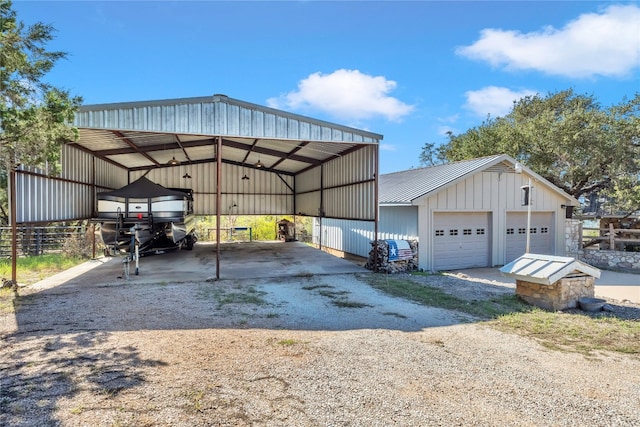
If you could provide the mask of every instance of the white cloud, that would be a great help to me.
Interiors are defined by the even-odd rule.
[[[390,144],[380,144],[379,147],[381,151],[396,151],[397,149],[398,148],[394,145]]]
[[[455,52],[468,58],[486,61],[496,67],[504,67],[511,70],[535,70],[550,74],[578,78],[584,78],[596,76],[628,76],[634,68],[640,67],[640,7],[636,5],[613,5],[606,8],[600,13],[583,14],[560,29],[549,27],[537,32],[525,33],[495,29],[484,29],[479,39],[471,45],[458,48]]]
[[[537,92],[529,90],[515,91],[503,87],[489,86],[476,91],[467,91],[465,94],[467,100],[465,106],[479,116],[486,116],[489,114],[493,117],[503,116],[510,112],[514,104],[514,102],[526,96],[531,96],[536,94]]]
[[[315,73],[300,81],[296,90],[275,98],[268,99],[266,104],[273,108],[324,112],[344,120],[356,120],[369,119],[375,117],[383,117],[389,120],[396,121],[410,113],[414,107],[388,95],[396,88],[397,83],[382,76],[372,76],[364,74],[357,70],[339,69],[330,74]]]

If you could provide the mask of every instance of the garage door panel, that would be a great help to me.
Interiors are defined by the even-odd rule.
[[[489,214],[485,212],[481,213],[473,212],[469,213],[438,213],[434,215],[434,270],[446,270],[488,266],[490,262],[490,247]]]
[[[553,227],[554,221],[553,213],[532,213],[531,217],[530,240],[530,252],[538,254],[555,255],[555,232]],[[527,213],[507,213],[506,243],[506,256],[505,263],[509,263],[525,253],[526,249],[526,237],[527,217]]]

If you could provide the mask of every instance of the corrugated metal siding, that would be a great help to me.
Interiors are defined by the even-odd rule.
[[[319,215],[321,200],[320,189],[323,193],[322,198],[324,216],[332,218],[351,219],[361,218],[365,220],[373,220],[375,216],[375,163],[367,160],[375,157],[376,146],[366,146],[358,150],[332,160],[322,166],[311,169],[296,176],[296,212],[302,213],[306,215]],[[320,185],[322,175],[322,188]]]
[[[325,188],[349,184],[355,182],[360,182],[374,179],[375,172],[375,163],[366,160],[374,157],[377,146],[364,146],[363,148],[327,162],[324,166],[324,182],[323,184]]]
[[[349,219],[363,218],[372,220],[375,219],[375,182],[368,182],[325,190],[323,203],[324,207],[324,215],[327,217]]]
[[[17,172],[16,177],[16,223],[35,222],[50,222],[79,219],[91,216],[93,205],[93,196],[91,186],[37,175],[29,175]]]
[[[346,220],[323,218],[321,234],[319,220],[315,218],[313,232],[313,243],[320,244],[320,235],[322,235],[322,246],[361,256],[367,258],[371,247],[371,242],[374,238],[375,223],[370,221]],[[418,208],[412,206],[402,207],[380,207],[379,230],[378,236],[380,240],[418,240]]]
[[[62,168],[60,177],[49,177],[44,170],[23,168],[16,173],[16,221],[20,223],[43,222],[54,222],[90,218],[93,214],[95,203],[93,182],[95,177],[96,191],[102,191],[121,187],[127,184],[127,171],[95,158],[90,154],[66,145],[62,150],[61,162]]]
[[[320,192],[320,191],[302,194],[297,194],[296,197],[295,213],[301,215],[311,216],[315,216],[319,215],[320,211]]]
[[[251,169],[233,165],[222,164],[222,204],[221,214],[229,214],[230,208],[235,215],[258,215],[269,214],[280,215],[291,214],[293,210],[293,194],[287,185],[293,187],[293,176],[281,176],[261,170]],[[180,165],[168,168],[155,169],[145,175],[149,180],[169,188],[182,188],[194,190],[194,210],[197,215],[212,215],[217,212],[216,205],[217,191],[216,178],[217,180],[216,164],[196,164],[192,165]],[[135,172],[130,180],[134,181],[145,173]],[[192,178],[183,178],[186,173]],[[246,175],[249,179],[245,180],[241,178]]]
[[[320,230],[319,218],[314,219],[313,236],[313,242],[320,245],[320,240],[319,236],[322,236],[322,246],[338,250],[363,257],[367,257],[372,245],[370,244],[374,235],[374,223],[369,221],[345,220],[341,220],[326,218],[322,218],[322,233]]]
[[[375,164],[364,159],[375,158],[377,146],[366,146],[360,149],[330,161],[324,165],[323,184],[325,189],[324,206],[325,217],[371,220],[375,219]]]
[[[318,166],[296,175],[295,181],[296,185],[296,193],[304,193],[310,191],[317,191],[320,187],[321,167]]]
[[[75,118],[74,125],[80,127],[132,130],[140,130],[177,133],[190,133],[214,135],[290,139],[302,140],[376,143],[381,139],[379,135],[284,112],[222,96],[128,103],[95,105],[81,107]]]
[[[91,154],[65,144],[62,149],[61,160],[62,167],[61,176],[62,178],[89,184],[95,181],[95,185],[100,188],[111,189],[116,189],[128,184],[126,169],[121,168],[112,164],[96,158]]]
[[[62,147],[61,160],[61,176],[66,179],[87,183],[91,183],[93,179],[93,156],[90,154],[74,148],[65,145]]]
[[[410,206],[398,206],[396,207],[380,207],[379,216],[379,234],[381,239],[404,240],[418,240],[418,207]]]

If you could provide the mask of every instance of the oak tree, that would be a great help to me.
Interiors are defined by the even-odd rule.
[[[82,101],[80,97],[70,95],[68,91],[56,87],[45,81],[45,77],[59,60],[66,58],[65,52],[47,50],[46,44],[53,39],[54,28],[50,25],[39,22],[29,26],[18,20],[11,1],[7,0],[0,0],[0,194],[0,222],[7,223],[6,192],[8,174],[21,165],[33,167],[45,167],[54,173],[59,167],[58,163],[61,145],[70,140],[76,140],[77,130],[71,126],[74,114]]]
[[[508,154],[571,195],[579,199],[595,193],[612,201],[618,212],[628,213],[640,210],[640,93],[615,105],[606,108],[601,106],[594,96],[577,94],[571,89],[545,95],[528,96],[516,101],[508,115],[495,118],[489,117],[480,124],[459,135],[449,134],[449,141],[438,148],[438,152],[449,162],[497,154]]]

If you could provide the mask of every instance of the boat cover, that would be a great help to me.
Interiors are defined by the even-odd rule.
[[[155,183],[144,177],[142,177],[128,185],[116,190],[98,193],[98,198],[101,199],[107,197],[141,198],[150,198],[172,196],[182,199],[188,194],[182,191],[168,189],[160,185]]]

